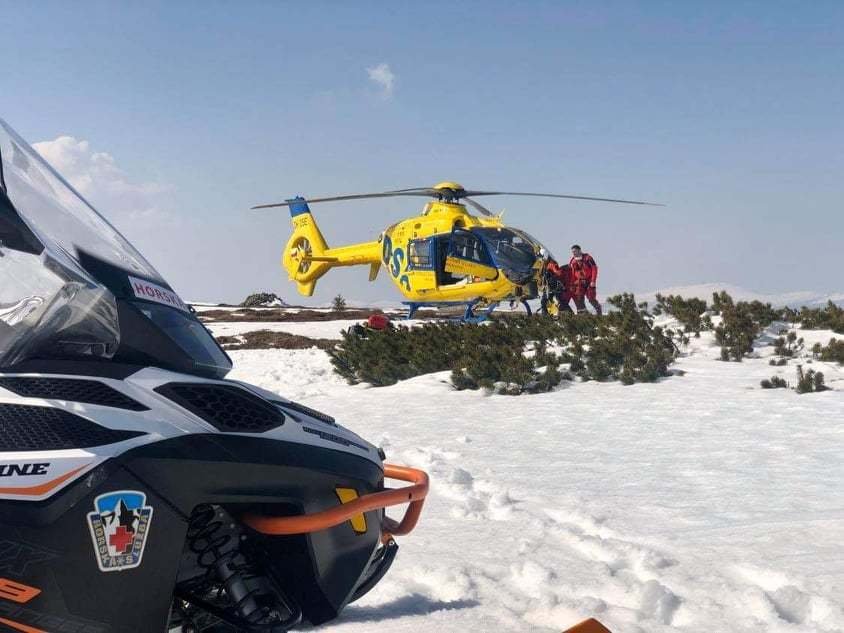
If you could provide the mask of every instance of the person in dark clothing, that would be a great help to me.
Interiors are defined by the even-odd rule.
[[[597,287],[598,267],[596,262],[590,254],[584,253],[578,243],[571,246],[572,257],[569,263],[572,280],[572,295],[579,314],[587,312],[585,301],[588,300],[598,315],[602,315],[602,308],[597,299]]]
[[[573,297],[572,291],[573,287],[572,284],[573,280],[570,266],[565,264],[561,266],[554,259],[549,258],[546,265],[546,269],[557,283],[554,295],[557,299],[560,312],[571,312],[570,303]]]

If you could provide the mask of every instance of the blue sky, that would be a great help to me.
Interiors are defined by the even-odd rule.
[[[575,240],[593,253],[601,266],[600,290],[638,290],[721,281],[768,293],[792,290],[842,291],[844,221],[844,78],[844,4],[837,2],[326,3],[322,2],[32,3],[0,1],[5,28],[0,44],[0,115],[31,142],[74,137],[49,147],[60,166],[188,299],[238,300],[252,290],[267,289],[297,299],[278,262],[290,228],[284,211],[247,212],[249,206],[293,196],[374,191],[456,180],[467,187],[556,192],[653,200],[669,205],[659,208],[508,198],[495,200],[509,221],[537,236],[559,255]],[[418,210],[416,201],[396,200],[314,206],[314,211],[330,244],[371,239],[389,223]],[[394,299],[386,280],[369,285],[364,268],[332,272],[319,283],[314,301],[322,303],[338,292],[356,299]],[[385,64],[394,78],[390,94],[366,70]]]

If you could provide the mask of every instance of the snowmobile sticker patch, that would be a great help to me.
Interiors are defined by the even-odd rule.
[[[173,307],[186,312],[190,311],[188,307],[176,293],[157,284],[139,279],[132,276],[128,276],[131,287],[135,297]]]
[[[117,491],[98,496],[95,500],[95,511],[88,514],[88,521],[98,565],[102,572],[130,569],[140,566],[153,513],[153,508],[146,505],[146,494],[136,491]]]

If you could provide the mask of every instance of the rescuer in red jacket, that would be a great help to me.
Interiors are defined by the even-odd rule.
[[[561,266],[552,258],[548,257],[546,265],[546,269],[556,280],[558,284],[554,294],[557,298],[560,311],[572,312],[569,303],[573,297],[572,291],[573,287],[572,285],[573,281],[570,266],[565,264]]]
[[[586,313],[585,298],[592,305],[598,315],[602,314],[601,304],[597,301],[597,290],[596,285],[598,273],[598,267],[593,257],[587,253],[583,253],[579,245],[575,244],[571,246],[572,257],[569,263],[572,279],[572,294],[578,313]]]

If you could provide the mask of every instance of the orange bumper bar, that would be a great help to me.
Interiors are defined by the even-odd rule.
[[[429,476],[423,471],[407,467],[388,464],[384,464],[384,474],[385,478],[413,483],[413,485],[397,489],[387,489],[365,495],[339,506],[311,514],[295,516],[277,517],[250,514],[243,517],[244,523],[258,532],[269,535],[291,535],[315,532],[339,525],[355,516],[366,512],[406,503],[410,504],[401,521],[397,522],[385,516],[381,531],[385,535],[403,535],[412,531],[418,521],[429,486]]]

